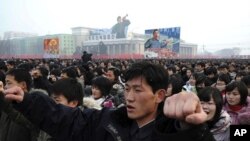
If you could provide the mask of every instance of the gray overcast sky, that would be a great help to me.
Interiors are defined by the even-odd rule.
[[[213,51],[223,48],[232,47],[250,48],[250,0],[155,0],[151,1],[133,0],[0,0],[0,17],[1,21],[0,32],[1,37],[5,31],[19,31],[37,33],[40,35],[62,33],[71,33],[71,27],[79,26],[99,28],[111,28],[116,22],[116,17],[120,15],[123,16],[127,13],[132,25],[129,26],[129,31],[144,33],[144,29],[160,28],[180,26],[181,28],[181,38],[185,41],[198,44],[200,47],[204,45],[206,50]]]

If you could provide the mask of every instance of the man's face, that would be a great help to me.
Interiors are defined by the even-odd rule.
[[[192,74],[193,73],[189,70],[188,71],[187,69],[186,74],[189,78]]]
[[[153,34],[153,38],[155,39],[159,39],[159,31],[155,31]]]
[[[144,124],[155,118],[157,110],[157,109],[159,102],[157,96],[159,95],[152,92],[152,89],[146,82],[145,78],[141,77],[137,77],[133,79],[126,82],[125,87],[125,97],[127,108],[127,113],[129,118],[132,119],[137,120],[135,121],[139,124]]]
[[[194,76],[192,74],[189,79],[189,81],[188,81],[191,86],[195,86],[196,82],[196,80]]]
[[[217,80],[216,84],[216,88],[220,90],[221,92],[225,90],[226,86],[226,83],[224,81],[218,80]]]
[[[113,82],[115,80],[115,76],[113,71],[112,70],[108,70],[106,74],[106,76],[109,80]]]
[[[7,75],[5,79],[6,82],[5,89],[7,89],[11,88],[15,86],[21,87],[23,89],[22,85],[20,84],[22,83],[18,83],[15,79],[15,77],[11,75]]]
[[[199,72],[203,70],[203,69],[201,65],[196,65],[195,68],[197,72]]]
[[[227,74],[228,72],[227,68],[220,68],[219,71],[220,73]]]
[[[42,76],[42,75],[39,69],[34,69],[33,71],[32,69],[31,75],[33,78],[37,78],[41,76]]]
[[[68,73],[61,73],[61,79],[69,78],[67,74]]]

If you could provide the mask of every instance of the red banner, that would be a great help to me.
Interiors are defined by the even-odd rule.
[[[59,39],[57,38],[54,38],[50,39],[45,39],[44,42],[44,48],[45,54],[56,55],[60,54],[59,53]]]

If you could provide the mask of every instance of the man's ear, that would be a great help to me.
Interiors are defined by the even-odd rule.
[[[70,101],[68,104],[68,106],[73,108],[77,107],[78,103],[78,101],[76,100],[72,100],[74,101]]]
[[[162,89],[158,89],[160,90],[156,91],[156,97],[157,95],[156,100],[157,101],[155,102],[160,103],[165,100],[166,90]]]
[[[24,81],[20,82],[19,81],[19,86],[22,90],[26,91],[28,89],[27,86],[26,82]]]

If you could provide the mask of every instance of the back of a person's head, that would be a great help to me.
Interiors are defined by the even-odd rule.
[[[229,66],[227,64],[223,63],[217,68],[220,69],[229,69]]]
[[[240,96],[240,103],[238,104],[243,105],[249,104],[247,102],[248,90],[246,85],[244,85],[246,84],[240,81],[234,81],[232,82],[227,85],[225,91],[226,89],[226,93],[231,92],[236,88],[238,89]]]
[[[6,74],[6,76],[8,75],[13,76],[16,81],[19,82],[25,82],[27,87],[28,92],[31,88],[32,80],[32,78],[30,74],[27,70],[18,68],[16,68],[14,69],[9,70]]]
[[[31,63],[22,63],[18,65],[17,68],[24,69],[30,72],[34,67]]]
[[[0,63],[0,70],[3,70],[5,73],[7,71],[7,67],[5,62],[1,60]]]
[[[66,67],[68,68],[64,68],[61,73],[63,73],[67,74],[68,77],[73,78],[77,78],[77,72],[75,68],[76,67]]]
[[[176,73],[176,67],[172,65],[167,68],[168,71],[173,71],[171,72]]]
[[[214,67],[209,67],[205,70],[205,74],[208,75],[214,74],[215,76],[217,73],[217,69]]]
[[[61,70],[59,69],[53,69],[52,71],[51,69],[50,75],[55,75],[56,77],[60,77],[61,73]]]
[[[52,93],[55,95],[62,95],[69,101],[67,102],[76,101],[74,100],[78,101],[78,106],[83,104],[82,103],[84,94],[82,86],[76,79],[70,78],[64,78],[66,79],[61,79],[55,82],[52,86]]]
[[[182,91],[184,81],[183,83],[183,81],[182,77],[178,74],[171,74],[173,75],[169,76],[169,84],[172,84],[172,94],[176,94]]]
[[[201,102],[209,102],[212,98],[214,101],[214,103],[216,107],[215,114],[213,118],[212,117],[212,121],[208,121],[208,124],[211,129],[217,121],[219,121],[221,114],[221,113],[223,106],[223,100],[222,95],[221,95],[219,90],[217,88],[211,87],[206,87],[202,89],[198,92],[198,96]]]
[[[197,73],[196,78],[196,86],[199,85],[203,83],[205,83],[206,77],[207,76],[202,73]]]
[[[103,76],[98,76],[92,79],[92,87],[96,87],[101,90],[102,96],[106,97],[105,96],[109,95],[110,91],[112,88],[112,82],[107,78]]]
[[[39,67],[38,69],[41,73],[43,78],[47,78],[49,74],[49,72],[47,68],[43,67]]]
[[[15,65],[15,61],[13,60],[8,60],[6,63],[13,66]]]
[[[54,62],[52,63],[50,63],[49,66],[49,70],[58,69],[60,69],[60,65],[59,64],[55,64]]]
[[[205,68],[205,63],[200,61],[199,63],[198,61],[196,65],[199,65],[203,68]]]
[[[244,76],[241,80],[243,82],[244,82],[247,87],[250,88],[250,75],[246,75],[248,76]]]
[[[102,67],[98,67],[93,70],[95,73],[93,73],[97,76],[100,76],[104,74],[103,68]]]
[[[141,62],[133,63],[127,71],[124,77],[126,82],[130,80],[134,79],[138,77],[144,77],[149,86],[151,86],[153,93],[160,89],[166,89],[168,85],[168,74],[167,72],[162,66],[154,64],[144,61]]]
[[[206,76],[202,73],[194,72],[196,73],[192,73],[191,77],[192,75],[194,80],[195,78],[196,82],[196,85],[201,83],[202,79],[203,81]]]
[[[248,74],[244,71],[239,71],[238,73],[237,71],[236,77],[243,77],[247,75]]]

